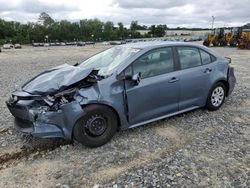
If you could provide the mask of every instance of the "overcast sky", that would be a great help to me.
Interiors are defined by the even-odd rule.
[[[88,18],[97,18],[103,21],[111,20],[115,23],[122,22],[126,25],[129,25],[132,20],[137,20],[141,24],[149,25],[154,24],[166,24],[170,27],[211,27],[211,16],[215,16],[215,27],[228,26],[240,26],[246,23],[250,22],[250,0],[208,0],[204,1],[198,0],[0,0],[0,18],[7,20],[11,20],[20,21],[24,23],[28,21],[36,22],[40,12],[46,12],[50,14],[52,18],[59,20],[66,19],[72,21]]]

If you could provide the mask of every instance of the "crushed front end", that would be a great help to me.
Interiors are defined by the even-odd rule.
[[[72,131],[75,124],[78,119],[85,114],[82,105],[88,103],[88,96],[84,97],[85,90],[91,90],[92,86],[95,85],[100,78],[97,75],[97,71],[91,70],[82,70],[72,66],[64,65],[50,70],[32,79],[23,86],[21,90],[14,91],[11,95],[10,99],[6,102],[8,109],[15,118],[15,126],[21,132],[30,134],[36,137],[45,138],[60,137],[68,139],[72,139]],[[91,98],[94,95],[90,92]]]
[[[12,95],[6,103],[8,108],[11,113],[15,118],[15,127],[20,131],[24,133],[30,134],[36,137],[46,138],[57,137],[62,137],[67,139],[71,139],[72,129],[75,123],[84,113],[82,108],[79,103],[73,100],[71,101],[64,101],[53,103],[52,99],[48,99],[48,96],[44,97],[45,96],[33,95],[28,93],[24,91],[17,91],[12,93]],[[60,100],[66,100],[65,98]]]

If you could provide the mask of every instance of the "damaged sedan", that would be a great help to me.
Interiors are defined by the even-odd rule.
[[[199,45],[175,42],[145,42],[122,45],[113,47],[93,56],[81,63],[73,66],[66,64],[50,69],[38,75],[23,85],[21,89],[13,92],[6,104],[11,113],[15,118],[15,127],[22,132],[41,138],[61,137],[67,139],[74,139],[88,147],[97,147],[106,143],[112,138],[116,131],[134,127],[195,109],[203,107],[213,111],[219,109],[228,95],[232,92],[236,81],[234,74],[234,70],[230,65],[231,59],[223,57],[208,48]]]

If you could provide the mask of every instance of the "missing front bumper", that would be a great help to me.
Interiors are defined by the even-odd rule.
[[[15,126],[17,130],[26,134],[30,134],[36,137],[44,138],[48,138],[61,137],[67,139],[72,139],[72,131],[74,126],[76,122],[80,117],[84,115],[84,112],[80,104],[75,101],[62,105],[58,111],[54,111],[42,112],[39,114],[34,114],[34,110],[25,105],[21,103],[13,103],[7,102],[7,106],[12,114],[15,118]],[[37,118],[34,117],[37,116]]]
[[[63,138],[65,137],[62,130],[58,127],[56,125],[43,123],[35,122],[35,123],[25,120],[19,118],[15,118],[14,124],[15,122],[15,128],[19,131],[25,134],[29,134],[35,137],[44,138],[50,138],[59,137]]]

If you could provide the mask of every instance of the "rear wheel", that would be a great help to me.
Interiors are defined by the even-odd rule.
[[[113,110],[106,106],[98,105],[91,105],[86,107],[85,106],[84,111],[87,113],[77,121],[74,127],[73,133],[74,139],[81,143],[82,144],[87,147],[96,147],[101,146],[105,144],[112,138],[116,131],[118,126],[118,121],[116,115],[113,111]]]
[[[216,84],[215,84],[211,90],[209,94],[207,99],[207,103],[206,106],[208,110],[213,111],[217,110],[221,107],[224,102],[226,94],[226,88],[224,84],[220,82]]]
[[[221,39],[220,44],[220,46],[227,46],[227,42],[223,39]]]
[[[214,47],[219,46],[219,42],[220,41],[216,40],[214,41],[213,42],[213,46],[216,46]]]
[[[237,41],[236,40],[232,40],[231,42],[230,40],[230,46],[232,47],[236,47],[237,45]]]
[[[209,43],[207,39],[205,39],[203,43],[203,45],[208,47],[209,45]]]

